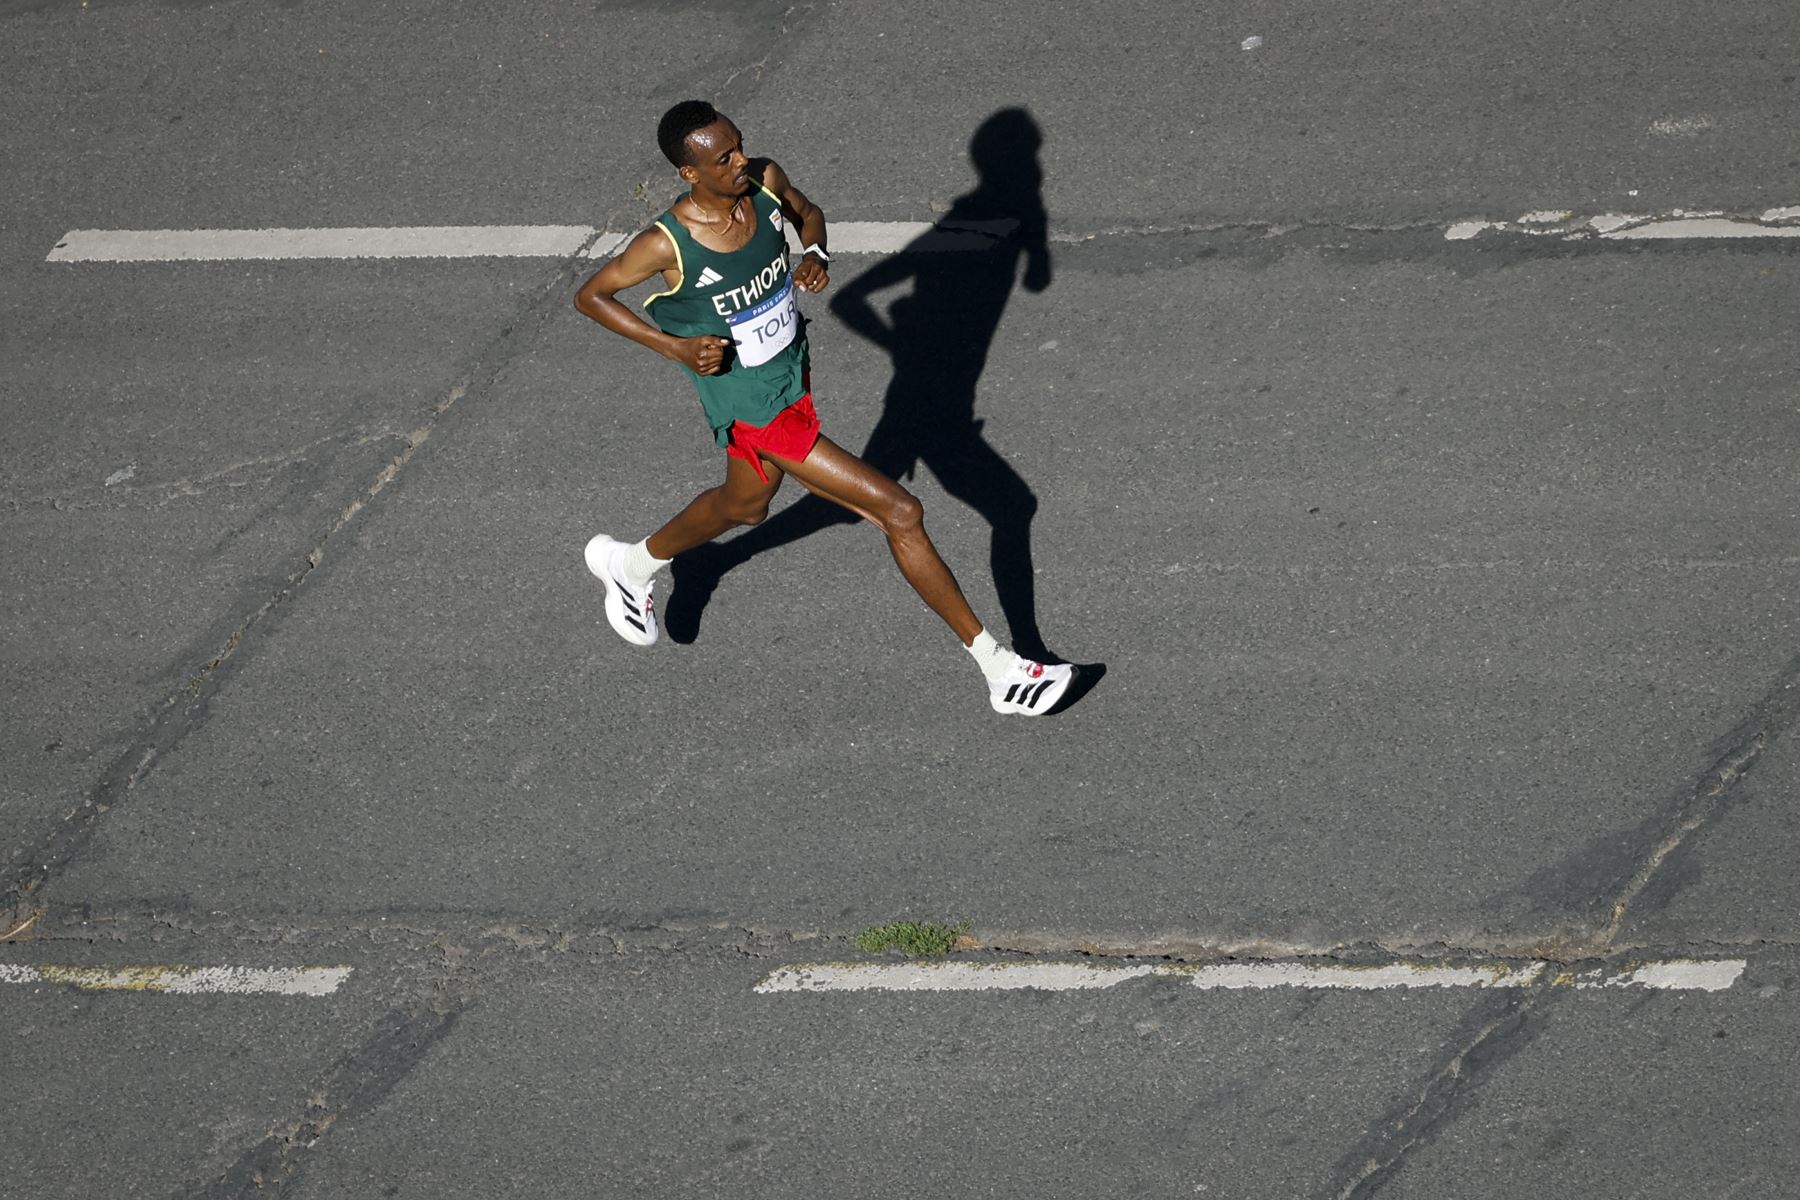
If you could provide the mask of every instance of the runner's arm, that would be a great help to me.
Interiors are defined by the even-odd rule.
[[[760,159],[752,164],[752,173],[759,175],[763,186],[775,196],[788,220],[797,231],[802,247],[825,251],[827,247],[826,221],[823,212],[800,191],[772,159]],[[829,281],[826,263],[817,256],[808,253],[794,269],[794,281],[802,289],[816,293],[824,290]]]
[[[647,347],[704,375],[717,374],[723,370],[725,351],[730,345],[729,339],[708,335],[682,339],[658,329],[616,299],[615,293],[648,280],[659,273],[679,268],[672,244],[662,231],[653,227],[637,234],[621,253],[608,261],[578,290],[574,303],[577,310],[611,331]]]

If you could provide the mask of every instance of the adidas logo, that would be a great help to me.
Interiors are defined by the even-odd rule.
[[[1035,710],[1037,704],[1051,687],[1055,680],[1044,680],[1040,682],[1028,682],[1024,684],[1014,684],[1010,686],[1002,699],[1002,703],[1017,703],[1022,705],[1028,710]]]
[[[723,277],[709,267],[705,267],[697,279],[697,286],[706,287],[721,282]]]

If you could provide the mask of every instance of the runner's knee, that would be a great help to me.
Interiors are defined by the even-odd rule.
[[[755,525],[761,523],[768,514],[769,497],[743,496],[734,496],[728,487],[720,487],[711,491],[713,512],[719,520],[735,525]]]
[[[920,530],[923,525],[923,505],[916,497],[906,490],[896,487],[894,496],[889,500],[882,515],[882,526],[889,535],[906,535]]]
[[[738,525],[754,526],[763,522],[768,514],[768,501],[761,501],[727,503],[725,515]]]

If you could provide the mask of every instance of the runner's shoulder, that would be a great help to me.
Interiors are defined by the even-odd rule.
[[[628,261],[632,266],[659,270],[677,265],[677,257],[671,234],[659,224],[652,224],[633,236],[618,256]]]
[[[751,179],[767,191],[780,195],[791,183],[780,165],[770,158],[750,158],[746,169]]]

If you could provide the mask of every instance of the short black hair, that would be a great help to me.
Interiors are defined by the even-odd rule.
[[[691,160],[686,140],[695,132],[719,119],[720,115],[711,103],[699,100],[688,100],[675,104],[660,119],[657,130],[657,139],[659,147],[672,164],[678,168],[690,164]]]

